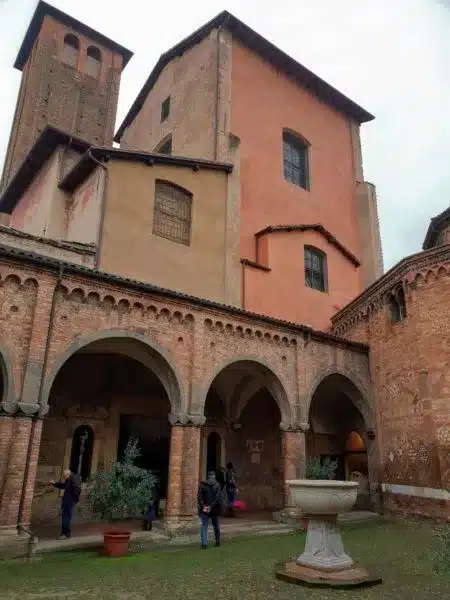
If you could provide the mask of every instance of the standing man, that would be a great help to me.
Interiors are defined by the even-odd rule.
[[[227,517],[235,517],[234,506],[237,496],[236,474],[232,463],[228,462],[225,477],[228,504]]]
[[[53,480],[49,481],[55,488],[64,490],[61,503],[61,534],[59,539],[69,539],[71,536],[71,523],[74,506],[78,503],[81,493],[81,480],[78,474],[73,474],[68,468],[63,472],[64,478],[64,482],[56,482]]]
[[[209,520],[211,520],[214,530],[216,546],[220,546],[220,524],[219,520],[222,508],[222,491],[219,483],[217,482],[215,472],[208,472],[207,480],[200,483],[198,494],[198,512],[201,523],[201,548],[206,550],[208,541],[208,532]]]

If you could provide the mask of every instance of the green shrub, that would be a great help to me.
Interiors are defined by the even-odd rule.
[[[439,573],[446,573],[450,574],[450,525],[447,524],[442,526],[439,530],[436,537],[436,544],[433,551],[434,557],[434,570]]]
[[[134,463],[141,454],[138,445],[138,440],[130,439],[127,444],[123,459],[114,463],[109,471],[99,471],[93,475],[88,495],[88,501],[93,515],[109,521],[120,520],[131,518],[141,518],[146,512],[150,503],[154,501],[157,478],[151,471],[138,467]]]
[[[322,461],[321,461],[320,457],[313,457],[307,461],[306,467],[306,471],[305,475],[306,479],[317,480],[325,480],[334,479],[338,464],[337,465],[337,461],[333,461],[327,457]]]

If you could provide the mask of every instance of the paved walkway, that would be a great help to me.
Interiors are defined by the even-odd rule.
[[[295,527],[270,520],[262,517],[246,518],[242,516],[235,519],[222,519],[222,540],[238,537],[279,535],[292,533],[295,531]],[[106,526],[101,523],[87,525],[69,540],[48,539],[49,529],[46,536],[37,540],[36,553],[95,548],[101,547],[103,543],[103,532]],[[161,522],[156,522],[152,532],[133,530],[130,551],[141,551],[174,547],[199,543],[199,532],[170,537],[164,530]],[[339,519],[343,524],[353,522],[378,518],[377,514],[366,511],[355,511],[342,515]],[[139,525],[135,522],[134,529]],[[210,535],[213,535],[211,527]]]

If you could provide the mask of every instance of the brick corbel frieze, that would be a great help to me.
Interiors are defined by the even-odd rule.
[[[49,406],[35,403],[31,403],[4,401],[0,403],[0,416],[4,416],[37,419],[42,418],[49,412]]]
[[[206,419],[204,415],[197,415],[185,413],[171,413],[169,416],[169,421],[172,426],[193,427],[202,427],[205,423]]]

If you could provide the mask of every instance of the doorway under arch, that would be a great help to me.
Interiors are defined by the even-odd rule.
[[[155,350],[136,339],[117,337],[103,337],[79,348],[62,362],[52,381],[48,396],[49,412],[44,421],[41,442],[32,512],[33,523],[43,523],[56,520],[59,509],[59,497],[47,484],[49,479],[60,479],[63,470],[70,465],[76,471],[81,470],[82,479],[88,482],[89,476],[101,469],[108,469],[113,462],[122,457],[128,439],[137,438],[141,454],[137,461],[137,465],[157,473],[160,480],[160,494],[163,499],[167,496],[170,443],[169,414],[174,410],[168,392],[177,385],[172,369]],[[77,514],[77,519],[90,520],[91,516],[87,505],[86,494],[82,494]],[[175,403],[180,396],[175,395]]]
[[[220,461],[223,468],[230,461],[235,468],[240,499],[246,503],[249,512],[274,511],[281,509],[284,502],[282,444],[281,420],[288,420],[288,407],[287,396],[279,379],[267,366],[252,360],[237,360],[224,366],[215,376],[208,390],[205,405],[205,414],[206,448],[211,447],[209,455],[213,455],[212,445],[217,442],[220,436],[221,446]],[[208,461],[203,459],[204,468]]]
[[[367,432],[370,427],[367,422],[370,414],[370,408],[358,388],[346,377],[340,374],[330,374],[321,381],[314,391],[310,404],[309,417],[311,428],[307,436],[307,453],[308,457],[330,458],[337,461],[336,479],[345,480],[354,480],[359,482],[358,499],[354,509],[367,510],[371,509],[370,486],[370,473],[367,448],[368,437]]]

